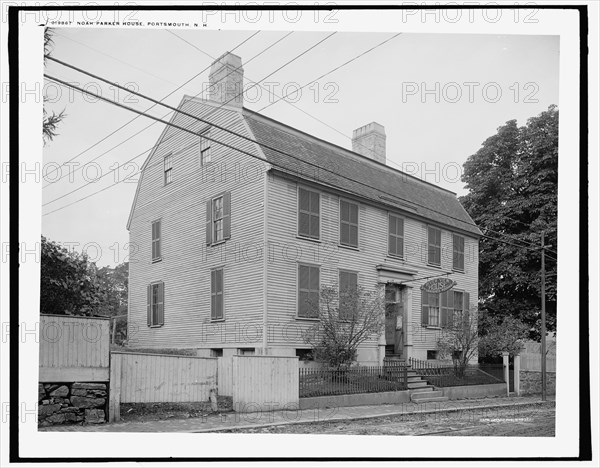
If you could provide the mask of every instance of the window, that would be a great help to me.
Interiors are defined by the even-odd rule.
[[[427,350],[427,360],[437,360],[438,355],[438,351],[436,350]]]
[[[211,151],[211,141],[204,136],[210,138],[210,129],[201,135],[200,140],[200,161],[202,166],[209,164],[212,160]]]
[[[152,262],[161,261],[161,220],[157,220],[152,222],[152,239],[151,243],[152,245]]]
[[[168,154],[168,155],[164,157],[164,185],[167,185],[172,182],[172,154]]]
[[[428,263],[434,265],[441,265],[441,230],[430,226],[428,229]]]
[[[453,235],[453,269],[457,270],[464,271],[464,241],[465,241],[464,237],[454,234]]]
[[[215,269],[211,271],[211,320],[223,320],[224,316],[223,311],[223,268],[219,269]]]
[[[438,327],[440,324],[440,294],[436,293],[430,293],[422,290],[422,324],[426,326],[431,326]]]
[[[388,251],[389,255],[403,258],[404,254],[404,219],[389,213],[388,228]]]
[[[217,348],[215,349],[211,349],[210,352],[211,357],[222,357],[223,355],[223,349],[221,348]]]
[[[298,317],[305,318],[315,318],[318,316],[316,308],[319,304],[320,286],[320,270],[318,266],[304,265],[298,265]]]
[[[342,318],[352,318],[355,307],[358,305],[356,301],[356,292],[358,285],[358,273],[347,271],[339,271],[339,316]]]
[[[156,282],[147,286],[147,325],[150,327],[160,326],[164,325],[164,282]]]
[[[238,350],[238,354],[241,355],[255,355],[255,348],[239,348]]]
[[[209,245],[219,243],[231,237],[231,192],[224,192],[206,202],[206,244]]]
[[[402,308],[401,286],[391,283],[387,283],[385,286],[385,306],[386,316],[389,317],[396,316],[398,311]]]
[[[213,200],[213,213],[212,217],[213,227],[213,242],[219,242],[224,239],[223,234],[223,197],[218,197]]]
[[[299,202],[299,209],[298,232],[299,236],[315,239],[320,239],[320,194],[300,187],[298,192]]]
[[[456,320],[461,317],[466,317],[465,313],[468,309],[469,293],[451,289],[451,290],[440,293],[434,293],[422,292],[422,324],[428,326],[450,327],[456,324]]]
[[[359,206],[357,204],[343,200],[340,200],[340,243],[345,246],[358,247],[358,226]]]
[[[311,349],[296,349],[295,352],[300,361],[313,361],[314,357]]]

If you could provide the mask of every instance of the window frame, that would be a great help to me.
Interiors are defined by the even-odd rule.
[[[210,295],[210,322],[219,322],[225,320],[225,300],[224,289],[225,283],[224,266],[219,267],[211,268]],[[213,281],[217,281],[213,274],[220,271],[221,273],[221,292],[213,291]],[[221,315],[219,318],[214,312],[214,308],[216,303],[216,299],[219,295],[219,293],[221,297]],[[216,290],[216,284],[215,287]]]
[[[466,240],[464,236],[452,232],[452,249],[453,254],[452,259],[452,269],[459,272],[465,272],[465,248]],[[457,247],[456,240],[462,239],[462,252]],[[462,257],[462,267],[456,265],[457,261]]]
[[[360,239],[359,241],[360,234],[359,230],[360,220],[360,204],[354,201],[340,197],[338,205],[339,215],[339,237],[338,241],[341,246],[355,249],[359,249]],[[349,207],[356,206],[356,224],[349,220],[345,221],[342,218],[342,202],[351,206]],[[348,237],[349,240],[347,244],[342,241],[342,227],[344,224],[348,225],[349,232]],[[350,244],[350,230],[352,227],[356,227],[356,245]]]
[[[199,150],[200,156],[200,166],[206,166],[212,163],[212,149],[211,140],[207,139],[206,134],[210,139],[211,129],[208,129],[200,134],[200,146]],[[205,155],[206,151],[208,154],[208,156],[205,160]]]
[[[303,239],[317,242],[321,242],[322,232],[322,193],[317,190],[303,186],[298,185],[297,190],[297,214],[296,218],[297,226],[296,233],[297,237]],[[316,215],[311,211],[302,210],[300,205],[301,201],[300,191],[303,190],[309,193],[309,210],[310,208],[310,193],[318,195],[319,199],[319,204],[318,223],[319,221],[318,237],[314,237],[310,236],[310,217]],[[300,229],[300,217],[301,213],[307,214],[309,217],[309,224],[308,228],[309,234],[308,236],[301,234]]]
[[[173,160],[173,153],[171,153],[173,152],[169,153],[163,157],[163,171],[164,175],[163,180],[164,186],[166,186],[172,183],[173,179],[172,180]],[[167,168],[167,162],[169,163]]]
[[[151,298],[150,305],[151,310],[150,313],[150,321],[149,328],[158,328],[164,326],[165,294],[164,281],[155,281],[149,283],[148,286],[151,290],[150,297]],[[154,301],[154,292],[156,287],[157,293],[157,297],[159,298],[161,293],[160,288],[162,287],[162,301]],[[160,323],[160,311],[159,306],[162,305],[162,323]]]
[[[406,218],[402,216],[392,212],[388,212],[388,225],[387,236],[388,256],[400,259],[405,259],[404,239],[405,241],[405,224]],[[398,238],[401,238],[402,242],[402,254],[400,255],[397,253],[392,253],[390,250],[390,237],[395,237],[397,247]],[[394,234],[391,233],[391,219],[393,216],[396,220],[396,229],[398,225],[397,220],[402,220],[402,234],[400,237],[397,232]]]
[[[158,219],[151,222],[151,262],[154,263],[160,262],[162,259],[162,218],[158,218]],[[154,229],[154,225],[158,222],[158,240],[154,236],[155,231]],[[155,243],[158,243],[158,254],[160,255],[155,256]]]
[[[297,262],[296,275],[296,319],[303,320],[319,320],[318,316],[314,317],[300,315],[300,293],[302,292],[300,286],[300,267],[316,268],[319,274],[319,282],[317,291],[319,303],[320,303],[321,279],[321,267],[320,265],[301,262]],[[308,289],[303,291],[309,294],[314,290]],[[310,275],[309,277],[309,287],[310,285]]]
[[[216,196],[211,199],[211,224],[213,245],[218,244],[225,241],[224,222],[224,196],[225,195],[221,194]],[[221,200],[221,217],[217,218],[215,215],[215,203],[217,200]],[[217,223],[220,223],[221,228],[220,230],[221,234],[221,239],[217,239]]]
[[[428,306],[429,310],[428,315],[428,327],[441,328],[441,293],[431,293],[427,292],[428,296]],[[431,305],[431,299],[436,297],[437,305]],[[432,323],[432,317],[436,318],[436,323]],[[437,310],[437,314],[432,314],[432,309],[433,311]]]
[[[431,266],[441,267],[442,261],[441,249],[442,241],[442,229],[432,225],[427,225],[427,264]],[[439,244],[432,244],[430,237],[431,229],[439,233]],[[436,249],[439,258],[439,262],[432,261],[431,256],[432,249],[431,251],[432,245]]]

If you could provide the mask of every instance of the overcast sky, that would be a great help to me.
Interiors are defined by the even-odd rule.
[[[283,100],[262,111],[267,116],[341,146],[351,149],[352,130],[375,120],[384,126],[387,134],[387,157],[389,166],[404,169],[461,195],[466,192],[457,170],[504,122],[516,118],[521,125],[553,104],[558,104],[559,38],[555,36],[403,34],[290,97],[292,105]],[[211,61],[249,37],[253,32],[173,30],[197,49],[165,30],[115,29],[62,29],[55,30],[53,56],[122,85],[127,83],[140,92],[159,100],[204,69],[208,69],[164,102],[175,107],[184,94],[198,95],[206,86]],[[113,185],[139,169],[164,126],[151,121],[142,116],[73,160],[81,166],[98,157],[95,163],[69,177],[66,166],[62,168],[62,179],[43,188],[43,204],[82,186],[86,187],[45,206],[44,214],[109,186],[113,186],[82,201],[43,217],[42,234],[55,241],[80,243],[101,246],[102,254],[96,258],[98,266],[123,262],[128,235],[126,224],[138,179]],[[44,163],[65,163],[137,115],[72,91],[45,84],[49,110],[65,110],[67,116],[59,129],[59,136],[44,148]],[[395,33],[355,33],[339,32],[265,81],[278,96],[294,90],[294,82],[302,86],[390,37]],[[290,32],[262,32],[234,51],[243,59],[246,85],[263,78],[331,33],[323,32],[295,32],[248,64],[250,59]],[[96,80],[48,61],[45,72],[142,111],[153,103],[99,84]],[[277,99],[264,89],[255,88],[247,92],[245,107],[257,111]],[[130,166],[111,173],[111,169],[139,155]],[[162,117],[169,111],[156,105],[149,113]],[[103,174],[103,178],[94,183],[87,183]],[[95,257],[94,249],[87,249],[91,257]],[[57,175],[49,172],[48,182]]]

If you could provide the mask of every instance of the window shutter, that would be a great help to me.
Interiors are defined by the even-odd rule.
[[[441,327],[446,327],[448,324],[448,303],[449,291],[445,291],[441,293],[441,297],[440,312],[441,316],[440,318],[441,324],[440,322]]]
[[[429,297],[428,293],[426,291],[422,291],[422,325],[428,325],[429,311],[429,305],[428,301]]]
[[[152,285],[148,285],[147,288],[147,325],[148,327],[152,326]]]
[[[206,203],[206,243],[207,245],[211,245],[212,241],[212,200],[209,199]]]
[[[160,281],[158,291],[158,318],[156,326],[157,325],[164,325],[164,283]]]
[[[231,192],[228,191],[223,194],[223,235],[224,239],[229,239],[231,236]]]
[[[455,291],[452,289],[447,292],[448,296],[447,322],[447,326],[452,326],[454,322],[454,295]]]

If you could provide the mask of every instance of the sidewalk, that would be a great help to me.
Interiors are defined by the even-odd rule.
[[[87,426],[67,425],[39,428],[39,432],[172,432],[191,433],[214,432],[232,429],[252,428],[305,423],[326,422],[363,419],[414,414],[426,414],[457,411],[484,411],[490,416],[495,408],[515,407],[517,411],[519,407],[535,405],[552,404],[554,399],[542,402],[539,396],[529,396],[527,397],[501,397],[445,401],[419,404],[409,403],[394,405],[384,405],[328,408],[292,411],[278,411],[247,413],[227,413],[206,415],[206,417],[139,422],[125,422]]]

